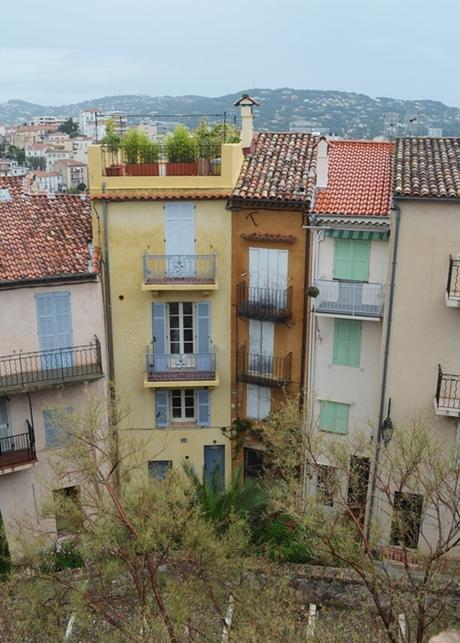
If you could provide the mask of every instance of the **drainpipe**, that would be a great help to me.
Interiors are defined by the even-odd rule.
[[[366,532],[369,539],[372,520],[372,516],[375,505],[375,491],[383,433],[383,421],[387,381],[390,343],[391,335],[395,285],[397,264],[397,258],[399,238],[401,213],[399,205],[393,203],[393,209],[396,214],[396,220],[390,283],[390,289],[388,305],[388,313],[384,347],[384,357],[378,421],[374,468],[372,477],[371,490]]]
[[[303,293],[304,303],[302,325],[301,368],[301,390],[300,405],[302,410],[309,409],[306,404],[308,380],[307,338],[311,321],[310,310],[309,305],[307,306],[308,299],[306,297],[306,291],[308,287],[309,277],[309,249],[309,245],[311,245],[309,232],[304,226],[304,276]],[[303,213],[302,218],[306,217],[307,213]]]

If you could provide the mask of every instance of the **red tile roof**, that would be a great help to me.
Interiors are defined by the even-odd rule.
[[[185,190],[178,191],[170,190],[158,190],[154,192],[119,192],[103,193],[92,195],[92,200],[125,201],[144,201],[167,200],[189,200],[212,199],[226,199],[231,196],[229,191],[213,192],[209,191]]]
[[[394,147],[392,143],[385,142],[340,140],[342,141],[329,141],[328,187],[318,190],[314,212],[324,214],[335,214],[357,216],[387,216],[391,207],[392,189],[392,160]]]
[[[405,138],[396,140],[395,161],[395,195],[412,198],[449,198],[456,199],[460,198],[460,138]]]
[[[311,200],[315,181],[316,147],[319,139],[309,134],[301,133],[270,133],[258,133],[253,151],[246,156],[236,185],[232,194],[232,203],[256,203],[263,202],[273,206],[282,207],[286,205],[302,207]]]
[[[89,199],[83,199],[79,196],[69,195],[56,195],[52,197],[43,194],[31,195],[24,192],[22,178],[0,177],[0,282],[14,282],[20,280],[37,280],[45,277],[86,275],[90,272],[95,275],[95,269],[89,269],[89,244],[92,239],[91,212]],[[10,196],[8,200],[2,200],[2,189],[9,191],[3,195]]]

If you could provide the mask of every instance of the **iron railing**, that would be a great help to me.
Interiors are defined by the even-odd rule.
[[[146,355],[146,369],[148,381],[180,381],[203,380],[215,380],[216,376],[216,357],[214,352],[202,353],[153,353],[148,345]]]
[[[9,436],[4,436],[0,438],[0,468],[4,468],[28,463],[36,460],[35,440],[34,431],[29,421],[26,421],[28,432]]]
[[[123,149],[113,153],[103,147],[103,163],[106,176],[203,176],[221,176],[221,160],[222,148],[220,143],[212,144],[197,144],[192,153],[188,153],[187,157],[170,159],[168,155],[167,144],[161,141],[158,145],[158,154],[144,153],[140,150],[137,154],[128,156]]]
[[[215,284],[216,280],[216,255],[151,255],[145,254],[143,258],[144,276],[144,283],[148,285],[175,284]]]
[[[438,410],[447,412],[452,411],[456,411],[460,413],[460,375],[456,375],[443,373],[440,365],[438,365],[438,374],[436,392],[436,403]]]
[[[334,315],[357,316],[381,318],[383,316],[384,298],[384,288],[382,284],[358,282],[347,282],[335,280],[316,280],[314,284],[318,289],[319,293],[315,300],[314,308],[316,312]]]
[[[460,258],[453,258],[450,254],[449,262],[449,266],[447,286],[447,296],[450,298],[460,298]]]
[[[238,350],[237,357],[237,377],[239,381],[275,388],[281,388],[287,386],[291,380],[292,356],[292,352],[283,357],[277,357],[268,355],[249,353],[245,345]]]
[[[101,348],[99,339],[95,337],[93,342],[87,345],[78,346],[42,351],[19,353],[0,357],[0,393],[10,393],[65,384],[70,382],[97,379],[103,375],[102,366]]]
[[[238,314],[241,318],[261,320],[262,321],[277,321],[284,322],[289,320],[292,316],[292,285],[286,289],[263,288],[248,286],[246,282],[242,282],[237,285],[237,296]]]

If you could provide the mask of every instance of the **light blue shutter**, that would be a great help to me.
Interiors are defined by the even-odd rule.
[[[159,428],[163,428],[169,425],[168,411],[169,393],[166,391],[158,390],[156,393],[156,426]]]
[[[165,371],[166,359],[164,356],[166,353],[166,320],[167,308],[166,304],[158,303],[154,303],[152,306],[153,343],[153,370],[158,372]]]
[[[210,426],[210,392],[207,390],[199,390],[196,392],[197,414],[197,421],[200,426]]]
[[[45,410],[43,413],[43,417],[45,437],[45,447],[51,447],[58,446],[60,442],[60,438],[58,428],[55,419],[55,414],[53,411]]]
[[[197,368],[201,371],[212,371],[212,357],[210,354],[210,303],[197,303],[196,308],[197,334],[197,349],[199,354]]]
[[[36,306],[40,351],[53,351],[53,353],[42,356],[42,368],[47,369],[73,366],[73,354],[71,349],[73,345],[72,324],[70,297],[70,292],[57,292],[59,293],[42,294],[36,295]],[[62,350],[58,352],[58,349],[69,349],[71,350]]]

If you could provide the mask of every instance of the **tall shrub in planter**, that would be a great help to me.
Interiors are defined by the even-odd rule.
[[[141,140],[140,132],[137,129],[133,128],[127,131],[122,138],[121,145],[126,163],[126,173],[131,174],[135,173],[135,169],[132,167],[139,163]]]
[[[195,138],[185,126],[180,125],[176,127],[175,131],[166,139],[166,152],[168,161],[167,170],[167,174],[172,176],[193,175],[197,175],[197,162],[198,146]]]
[[[123,165],[119,163],[118,155],[121,144],[121,138],[116,129],[113,119],[109,119],[107,122],[105,135],[101,142],[104,147],[111,157],[111,165],[106,168],[106,176],[118,176],[123,174]]]
[[[146,135],[141,133],[140,140],[139,155],[140,159],[139,170],[141,175],[153,175],[157,176],[159,173],[159,166],[158,162],[160,154],[160,146],[155,141],[151,141]]]

